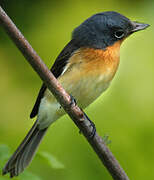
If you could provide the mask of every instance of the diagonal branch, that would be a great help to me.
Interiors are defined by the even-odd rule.
[[[53,94],[61,105],[71,118],[86,138],[93,149],[97,154],[100,159],[109,172],[113,179],[118,180],[129,180],[129,179],[124,171],[121,167],[117,160],[115,158],[112,153],[108,148],[105,143],[100,136],[96,133],[95,134],[93,138],[90,137],[92,130],[91,126],[90,126],[88,117],[86,115],[75,103],[71,103],[71,98],[62,87],[54,76],[34,50],[15,25],[7,15],[1,7],[0,8],[0,24],[4,29],[12,40],[16,45],[26,59],[44,82],[48,88]]]

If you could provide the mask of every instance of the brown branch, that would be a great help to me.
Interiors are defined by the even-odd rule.
[[[57,100],[62,106],[72,119],[86,138],[92,147],[99,157],[100,159],[107,169],[112,177],[116,180],[129,180],[129,179],[124,171],[120,166],[120,165],[106,145],[105,143],[100,136],[96,133],[95,134],[93,138],[89,137],[92,131],[92,127],[90,125],[88,118],[84,113],[75,103],[71,104],[71,98],[62,87],[54,76],[34,50],[15,25],[7,15],[1,7],[0,8],[0,23],[1,25],[5,30],[16,45],[25,57],[26,59],[44,82],[52,93],[53,93]]]

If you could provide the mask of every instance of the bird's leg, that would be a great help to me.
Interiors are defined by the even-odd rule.
[[[77,104],[76,99],[70,94],[69,93],[70,97],[70,105],[69,103],[70,106],[75,105]],[[60,110],[62,107],[63,106],[60,106]]]
[[[70,94],[70,96],[71,100],[69,101],[71,101],[70,104],[70,105],[74,105],[72,104],[77,105],[77,102],[75,98]]]
[[[90,136],[89,134],[89,138],[93,138],[95,136],[96,130],[95,124],[89,119],[87,115],[83,112],[85,117],[85,120],[88,120],[88,125],[93,128],[92,129]],[[74,105],[72,104],[76,105],[77,103],[75,98],[70,94],[71,100],[71,101],[70,105]],[[79,133],[81,134],[82,133],[80,129]],[[89,124],[90,122],[90,126]]]
[[[96,130],[95,124],[92,122],[86,114],[87,113],[84,113],[85,119],[86,121],[87,119],[90,124],[90,127],[92,127],[91,134],[90,132],[89,138],[91,138],[91,139],[95,136]]]

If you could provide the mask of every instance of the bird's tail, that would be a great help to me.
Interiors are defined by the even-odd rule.
[[[3,175],[7,174],[5,173],[10,173],[10,177],[18,176],[24,169],[28,166],[32,159],[35,154],[36,151],[47,129],[48,128],[41,130],[38,127],[37,121],[36,121],[33,126],[15,152],[8,161],[2,171]]]

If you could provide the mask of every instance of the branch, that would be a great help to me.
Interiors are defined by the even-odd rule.
[[[57,100],[68,114],[86,138],[93,149],[97,154],[100,159],[109,172],[113,179],[118,180],[129,180],[129,179],[120,165],[106,145],[105,143],[100,136],[96,133],[95,134],[93,138],[90,137],[91,131],[92,133],[92,128],[89,123],[89,119],[86,115],[75,103],[71,104],[71,98],[62,87],[54,76],[34,50],[15,25],[0,6],[0,24],[4,29],[12,40],[16,45],[21,52],[46,85],[48,88],[56,98]]]

